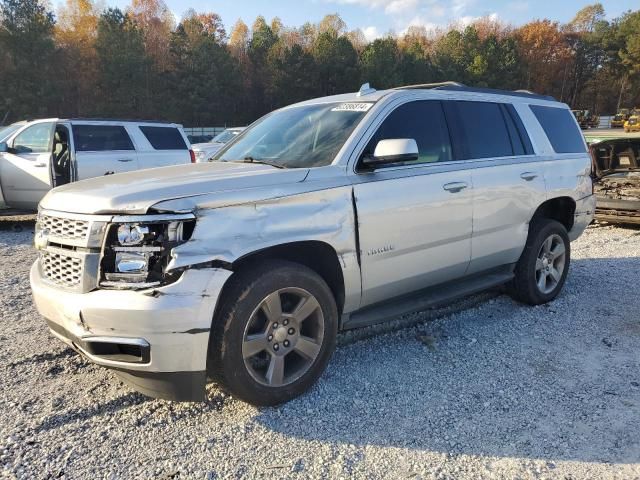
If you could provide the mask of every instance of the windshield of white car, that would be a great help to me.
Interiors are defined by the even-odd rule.
[[[222,161],[241,161],[249,157],[255,162],[267,163],[287,168],[306,168],[330,165],[340,149],[373,104],[364,102],[353,103],[335,103],[310,105],[283,109],[266,116],[244,132],[241,137],[222,150],[214,159]]]
[[[21,127],[24,125],[22,124],[14,124],[3,127],[0,127],[0,142],[4,142],[15,132]]]
[[[211,141],[211,142],[218,143],[226,143],[228,142],[237,136],[240,132],[241,131],[235,130],[226,130],[214,137]]]

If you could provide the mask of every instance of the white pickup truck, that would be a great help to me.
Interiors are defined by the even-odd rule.
[[[12,207],[36,211],[39,202],[51,188],[84,179],[148,168],[192,163],[196,160],[181,126],[176,124],[147,121],[96,120],[52,118],[16,123],[0,130],[0,202]]]

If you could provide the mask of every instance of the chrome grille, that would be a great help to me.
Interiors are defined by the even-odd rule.
[[[77,287],[82,282],[83,268],[83,262],[82,258],[78,258],[55,252],[49,251],[41,251],[41,257],[42,272],[47,280],[57,285],[69,288]]]
[[[85,240],[89,234],[90,228],[90,222],[85,220],[67,218],[50,216],[51,215],[41,214],[38,221],[41,230],[47,230],[49,235],[58,239],[81,240]]]

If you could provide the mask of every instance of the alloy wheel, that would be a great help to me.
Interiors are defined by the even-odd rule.
[[[242,347],[242,355],[246,369],[257,382],[270,387],[281,387],[293,383],[308,371],[320,353],[324,336],[324,318],[320,304],[314,296],[304,289],[291,287],[277,290],[268,295],[261,301],[253,312],[245,328]]]
[[[562,278],[566,264],[566,248],[563,240],[561,236],[557,234],[551,234],[543,243],[538,253],[536,260],[535,272],[537,288],[542,294],[549,294],[556,288]]]

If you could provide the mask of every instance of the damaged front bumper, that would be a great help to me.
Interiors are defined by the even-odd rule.
[[[142,291],[95,290],[88,293],[67,292],[52,285],[43,278],[38,259],[31,268],[30,277],[35,304],[40,314],[45,317],[52,333],[94,363],[114,370],[123,380],[142,393],[157,398],[186,401],[200,401],[204,399],[204,391],[210,328],[217,301],[224,284],[232,272],[224,269],[208,268],[186,270],[178,281],[170,285]]]

